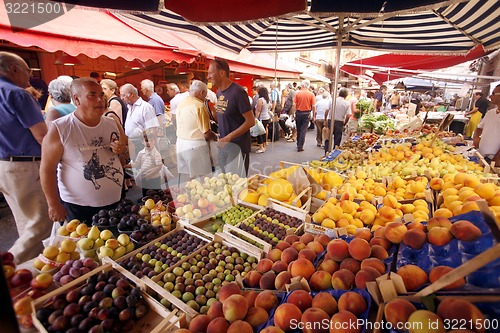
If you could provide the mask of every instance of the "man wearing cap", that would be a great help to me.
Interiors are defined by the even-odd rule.
[[[31,71],[25,61],[16,54],[5,52],[0,52],[0,119],[0,175],[0,189],[11,209],[17,226],[19,237],[10,250],[13,254],[16,262],[21,263],[30,259],[41,253],[43,249],[42,240],[49,236],[52,225],[48,215],[48,207],[41,187],[39,173],[41,157],[41,143],[47,132],[47,127],[42,116],[39,105],[29,92],[24,89],[30,86],[29,82]]]

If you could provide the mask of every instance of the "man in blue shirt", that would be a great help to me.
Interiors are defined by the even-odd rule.
[[[165,106],[163,99],[155,92],[154,88],[154,84],[150,79],[146,79],[141,82],[141,91],[147,99],[147,102],[152,105],[154,109],[161,128],[164,122],[164,118]]]
[[[39,172],[41,157],[41,143],[47,132],[47,127],[44,121],[39,104],[25,89],[30,86],[31,71],[25,61],[14,53],[0,52],[0,119],[2,119],[0,123],[0,189],[11,209],[17,226],[19,237],[9,251],[13,253],[17,263],[22,263],[35,257],[43,251],[42,240],[48,237],[53,225],[48,216],[48,207],[40,183]]]

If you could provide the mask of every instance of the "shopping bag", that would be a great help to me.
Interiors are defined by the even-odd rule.
[[[260,120],[256,119],[255,120],[255,125],[251,128],[250,129],[250,134],[252,137],[256,137],[265,134],[266,132],[265,128]]]
[[[288,128],[293,129],[297,128],[296,127],[296,123],[294,119],[293,121],[291,117],[290,117],[286,120],[285,124]]]

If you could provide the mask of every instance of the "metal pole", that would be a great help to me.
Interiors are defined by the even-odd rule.
[[[337,49],[336,56],[335,75],[333,91],[332,102],[332,114],[330,126],[329,131],[329,136],[328,138],[329,142],[328,147],[328,151],[332,152],[333,142],[333,131],[335,118],[336,106],[336,101],[338,94],[337,87],[338,87],[340,68],[340,60],[341,52],[342,40],[344,33],[344,27],[343,29],[344,21],[344,17],[339,15],[339,27],[337,31]]]

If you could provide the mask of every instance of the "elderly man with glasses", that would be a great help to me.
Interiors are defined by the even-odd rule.
[[[17,263],[24,262],[38,255],[43,249],[42,240],[49,236],[52,225],[48,215],[48,207],[41,187],[40,178],[41,144],[43,139],[47,133],[47,127],[45,123],[38,103],[25,88],[30,86],[31,71],[24,60],[16,54],[5,52],[0,52],[0,119],[0,175],[0,189],[11,209],[17,226],[19,237],[10,250],[13,254]]]

